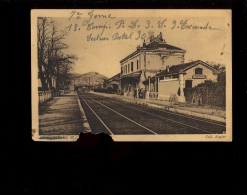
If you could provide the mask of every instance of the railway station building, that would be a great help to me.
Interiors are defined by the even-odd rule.
[[[165,70],[162,71],[154,76],[149,78],[142,83],[148,88],[151,86],[156,86],[153,90],[146,92],[149,93],[146,98],[151,99],[168,100],[170,101],[172,97],[176,98],[176,102],[185,102],[185,98],[184,91],[185,88],[192,88],[202,83],[209,82],[217,82],[217,76],[219,72],[208,64],[200,60],[192,62],[167,66]]]
[[[143,91],[150,92],[158,92],[157,86],[159,86],[152,82],[149,86],[142,82],[144,82],[153,77],[159,73],[163,71],[169,66],[176,64],[184,64],[184,56],[186,52],[185,50],[168,44],[166,42],[163,38],[161,33],[155,37],[156,36],[152,35],[147,43],[144,39],[143,46],[137,46],[136,50],[124,58],[120,62],[121,69],[120,78],[120,82],[121,90],[125,96],[134,96],[134,91],[138,89],[142,89]]]
[[[120,76],[121,90],[125,96],[129,96],[136,97],[135,92],[137,89],[143,92],[142,98],[149,99],[167,100],[171,101],[171,98],[175,98],[177,102],[185,102],[184,88],[192,88],[202,83],[211,82],[217,82],[218,71],[208,64],[200,60],[193,61],[188,63],[184,63],[186,50],[167,44],[160,33],[157,37],[151,36],[148,43],[144,41],[142,46],[137,46],[136,51],[135,51],[124,58],[120,61],[121,71]],[[138,99],[138,92],[137,97]]]

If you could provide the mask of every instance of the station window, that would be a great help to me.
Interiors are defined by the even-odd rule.
[[[185,88],[192,88],[192,80],[185,80]]]
[[[137,71],[139,67],[138,68],[139,63],[138,65],[138,59],[137,61],[136,64],[137,62],[136,68],[137,66]]]
[[[202,68],[196,68],[195,70],[195,74],[202,74],[203,70],[202,72]]]
[[[131,62],[131,72],[133,72],[133,62]]]
[[[130,72],[130,64],[128,64],[128,72]]]

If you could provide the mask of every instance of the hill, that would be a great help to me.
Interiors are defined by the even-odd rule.
[[[76,73],[72,74],[75,76],[73,76],[75,81],[75,85],[80,86],[93,86],[101,84],[103,84],[103,83],[105,79],[109,79],[107,77],[103,75],[96,72],[87,72],[89,73],[81,74]],[[89,83],[90,81],[90,85]]]

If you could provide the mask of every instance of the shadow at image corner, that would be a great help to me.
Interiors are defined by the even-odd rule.
[[[68,145],[70,145],[72,149],[88,149],[95,148],[95,146],[102,145],[110,145],[114,144],[114,142],[112,138],[108,135],[104,133],[95,134],[89,133],[80,133],[79,137],[76,142],[73,142]]]
[[[90,159],[105,160],[108,162],[114,162],[119,161],[119,162],[123,161],[132,159],[145,157],[147,155],[157,153],[155,149],[159,148],[156,143],[148,142],[150,143],[145,142],[141,143],[142,142],[114,142],[111,136],[104,133],[95,134],[87,133],[80,133],[78,140],[75,142],[68,142],[70,150],[74,155],[79,157],[81,154],[83,159],[90,156]]]

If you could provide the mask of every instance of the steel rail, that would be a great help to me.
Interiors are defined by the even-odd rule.
[[[138,123],[127,117],[116,111],[101,103],[96,100],[95,100],[92,98],[86,95],[84,96],[86,96],[97,103],[112,111],[126,119],[135,124],[149,131],[154,134],[158,134],[157,133],[146,127]]]
[[[123,105],[119,103],[116,104],[119,104],[126,107],[136,110],[152,115],[158,117],[172,122],[177,123],[181,125],[187,126],[187,127],[195,129],[201,131],[208,133],[213,134],[213,132],[201,129],[198,128],[190,125],[188,125],[184,123],[173,120],[159,115],[144,111],[139,109],[133,108],[132,107]],[[108,107],[90,97],[86,95],[88,97],[94,101],[102,105],[103,106]],[[107,101],[110,103],[112,102]],[[112,108],[111,110],[113,111]],[[115,103],[117,102],[113,102]],[[116,112],[115,110],[114,112]]]

